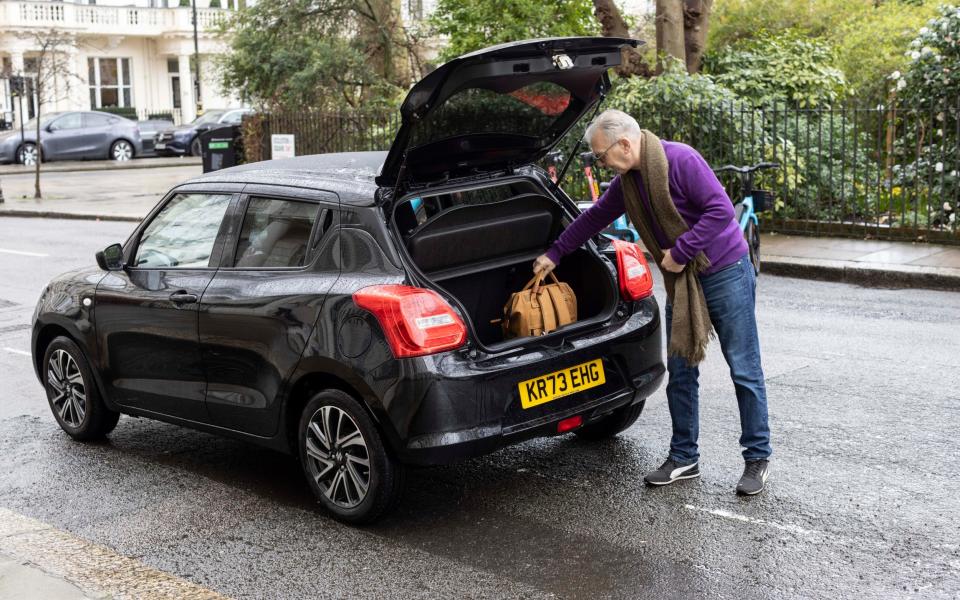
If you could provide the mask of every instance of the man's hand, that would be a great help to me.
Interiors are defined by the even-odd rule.
[[[534,261],[533,270],[535,275],[540,275],[540,280],[545,279],[549,273],[550,273],[555,269],[556,265],[545,254],[540,256]],[[539,281],[534,283],[533,292],[535,294],[539,292]]]
[[[665,270],[674,273],[679,273],[683,270],[685,265],[682,265],[674,261],[670,250],[666,250],[662,261],[660,266]]]

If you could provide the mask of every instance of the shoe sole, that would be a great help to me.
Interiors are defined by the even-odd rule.
[[[764,486],[757,490],[752,492],[744,491],[739,489],[735,490],[738,495],[747,496],[751,496],[756,495],[764,491],[765,489],[765,484]]]
[[[691,479],[700,477],[700,473],[696,473],[698,474],[680,476],[665,482],[653,482],[648,480],[644,480],[648,485],[661,486],[669,485],[675,482],[680,480]]]

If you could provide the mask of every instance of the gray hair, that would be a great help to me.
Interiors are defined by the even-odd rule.
[[[589,145],[594,134],[598,131],[603,132],[607,139],[612,143],[624,138],[634,140],[640,137],[641,129],[637,121],[630,115],[622,111],[614,109],[607,109],[597,116],[587,127],[584,134],[584,141]]]

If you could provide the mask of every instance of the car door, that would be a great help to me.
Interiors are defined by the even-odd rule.
[[[54,160],[78,158],[82,155],[82,149],[84,142],[84,132],[81,112],[65,114],[51,122],[42,138],[44,143],[45,160]]]
[[[277,430],[280,414],[278,400],[308,341],[326,295],[339,276],[339,262],[334,256],[339,219],[338,198],[334,193],[281,187],[248,185],[241,201],[234,235],[226,244],[222,264],[203,294],[199,316],[200,345],[207,377],[207,407],[212,424],[260,436],[272,436]]]
[[[182,189],[168,197],[137,230],[124,248],[125,269],[112,271],[98,284],[95,301],[95,319],[102,371],[107,394],[120,405],[148,412],[203,422],[207,420],[205,405],[206,383],[200,354],[197,321],[199,301],[215,272],[239,194],[221,189]]]
[[[119,117],[91,112],[83,113],[84,127],[82,150],[83,158],[98,159],[108,158],[111,144],[117,136],[114,135],[113,128],[121,122]]]

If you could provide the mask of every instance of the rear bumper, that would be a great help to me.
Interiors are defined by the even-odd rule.
[[[556,349],[543,348],[484,360],[472,360],[461,354],[449,353],[425,362],[417,374],[408,373],[393,391],[393,401],[385,403],[387,418],[397,434],[400,446],[394,449],[403,463],[423,465],[445,464],[480,455],[532,438],[556,435],[558,421],[580,414],[585,425],[602,418],[615,409],[643,401],[661,385],[665,371],[662,356],[662,336],[657,302],[651,297],[639,304],[642,308],[618,326],[595,336],[571,341]],[[602,358],[606,380],[603,385],[527,409],[520,405],[518,384],[522,381],[597,359]]]

